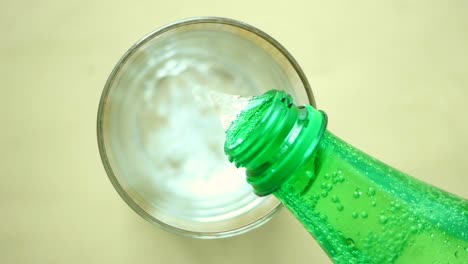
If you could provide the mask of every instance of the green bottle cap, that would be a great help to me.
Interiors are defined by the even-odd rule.
[[[261,95],[253,98],[226,131],[226,140],[224,149],[230,160],[238,167],[245,167],[247,171],[247,180],[253,187],[256,194],[260,196],[267,195],[275,191],[301,163],[314,153],[317,145],[326,129],[327,118],[324,112],[315,109],[309,105],[299,107],[293,104],[291,96],[281,91],[271,90]]]

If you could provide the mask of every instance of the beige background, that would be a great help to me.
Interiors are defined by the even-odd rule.
[[[285,210],[269,224],[242,236],[223,240],[205,241],[180,237],[155,228],[136,215],[120,198],[107,179],[99,158],[95,132],[96,112],[101,91],[111,69],[124,52],[143,35],[165,24],[185,17],[205,15],[225,16],[245,21],[266,31],[287,47],[303,67],[313,87],[319,107],[327,111],[330,119],[330,129],[351,143],[389,163],[419,178],[464,197],[468,198],[468,122],[466,101],[468,97],[468,1],[260,1],[83,1],[2,1],[0,7],[0,263],[314,263],[330,263],[313,240]]]

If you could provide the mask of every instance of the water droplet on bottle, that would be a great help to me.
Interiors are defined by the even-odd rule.
[[[431,189],[431,193],[433,194],[435,198],[438,198],[440,196],[440,192],[434,189]]]
[[[320,220],[323,221],[327,220],[327,216],[323,214],[320,214],[319,217]]]
[[[370,187],[369,187],[367,191],[367,195],[370,197],[374,196],[376,192],[376,190],[374,188]]]
[[[381,215],[379,218],[380,223],[382,224],[386,224],[388,221],[388,217],[384,215]]]
[[[331,197],[332,202],[335,203],[339,202],[339,200],[338,196],[334,195]]]
[[[328,185],[327,183],[325,189],[329,191],[332,189],[332,184],[328,183]]]
[[[337,210],[339,211],[343,211],[344,208],[343,205],[339,204],[337,206]]]
[[[454,254],[455,258],[458,258],[458,251],[455,251]]]
[[[341,175],[339,175],[337,179],[338,179],[338,182],[343,183],[345,180],[343,176]]]
[[[328,192],[325,190],[324,190],[321,192],[321,196],[325,198],[326,196],[327,198]]]
[[[367,212],[363,211],[362,213],[361,211],[361,217],[363,218],[367,218],[368,216]]]
[[[353,197],[357,199],[358,198],[362,195],[362,191],[358,188],[354,191],[353,196]]]
[[[372,207],[376,207],[376,201],[372,201],[371,203]]]
[[[358,213],[357,212],[353,212],[352,215],[353,218],[356,219],[358,218]]]
[[[350,239],[352,238],[348,238],[346,239],[346,243],[349,247],[353,248],[355,245],[354,240]]]
[[[328,180],[329,178],[330,180],[330,175],[328,173],[324,175],[324,178]]]
[[[310,199],[310,202],[309,200],[311,208],[315,208],[317,204],[317,201],[312,199]]]

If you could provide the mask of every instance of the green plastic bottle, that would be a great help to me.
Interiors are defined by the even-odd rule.
[[[245,167],[248,181],[258,196],[274,194],[304,226],[317,241],[335,263],[468,263],[468,201],[424,183],[377,160],[353,147],[326,130],[327,118],[325,114],[308,105],[299,107],[293,104],[291,97],[283,92],[273,90],[252,99],[226,132],[225,151],[231,161],[238,167]]]

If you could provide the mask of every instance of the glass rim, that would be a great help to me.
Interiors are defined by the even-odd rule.
[[[268,212],[261,217],[252,222],[240,227],[229,230],[217,232],[200,232],[188,230],[173,226],[154,217],[147,212],[131,198],[119,182],[109,161],[105,148],[103,133],[102,117],[109,93],[116,76],[122,67],[127,61],[137,50],[148,42],[166,32],[177,28],[189,25],[206,23],[217,24],[222,24],[239,28],[250,32],[265,40],[281,53],[294,69],[301,81],[305,89],[310,104],[316,107],[315,100],[307,78],[297,62],[289,52],[277,41],[271,36],[255,27],[243,22],[229,18],[208,16],[210,17],[195,17],[183,19],[166,25],[155,30],[146,35],[130,47],[119,60],[111,72],[106,82],[99,102],[99,106],[97,116],[97,139],[100,156],[106,173],[114,188],[129,207],[133,209],[138,215],[147,221],[165,230],[185,236],[195,238],[212,239],[229,237],[245,233],[267,222],[282,208],[282,204],[278,200],[276,205]]]

